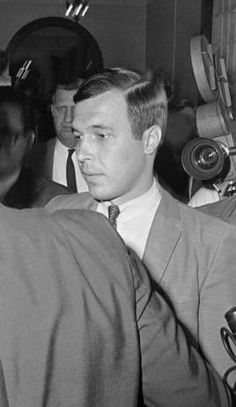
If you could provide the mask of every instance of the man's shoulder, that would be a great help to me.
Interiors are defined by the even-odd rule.
[[[92,209],[92,207],[96,205],[96,202],[88,192],[82,192],[84,193],[79,193],[63,195],[60,195],[50,200],[46,206],[46,208],[50,213],[63,209]]]
[[[41,153],[45,153],[48,149],[54,148],[56,143],[56,138],[53,138],[46,141],[37,143],[33,146],[33,147],[29,154],[29,155]]]
[[[201,211],[208,214],[215,216],[224,220],[232,224],[236,224],[236,197],[235,195],[233,196],[214,203],[205,205],[198,208]]]
[[[26,167],[33,169],[33,170],[39,166],[42,166],[42,164],[48,155],[52,155],[52,157],[54,152],[56,141],[56,137],[45,142],[36,143],[32,148],[27,154],[24,161]]]
[[[195,239],[197,236],[208,236],[212,239],[214,235],[216,239],[221,236],[226,232],[228,232],[236,235],[236,230],[235,226],[231,225],[223,219],[218,218],[212,215],[211,211],[205,213],[197,208],[193,208],[177,200],[170,195],[165,193],[161,211],[164,219],[165,223],[170,223],[174,225],[180,229],[182,233],[184,232],[191,236],[191,239]],[[158,209],[156,219],[158,221]],[[235,201],[235,207],[236,205],[236,199]]]
[[[31,198],[34,198],[31,206],[34,207],[44,206],[55,197],[67,194],[69,194],[69,192],[68,188],[63,185],[53,181],[45,177],[35,175],[35,179],[34,186],[35,193],[33,197]]]
[[[4,205],[21,209],[24,208],[45,206],[53,197],[64,194],[69,194],[68,189],[64,186],[48,179],[40,176],[28,168],[23,167],[21,171],[20,175],[15,183],[9,190],[3,201]]]

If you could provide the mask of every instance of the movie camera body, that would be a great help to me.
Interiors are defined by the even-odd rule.
[[[236,192],[236,123],[233,119],[231,99],[224,59],[218,56],[213,54],[211,45],[207,41],[206,37],[201,35],[191,39],[190,46],[190,50],[192,65],[197,85],[202,98],[206,103],[196,108],[196,126],[199,137],[187,143],[184,148],[182,154],[182,164],[185,171],[194,179],[213,186],[222,197],[230,196]]]

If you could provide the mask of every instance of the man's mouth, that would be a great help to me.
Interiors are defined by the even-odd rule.
[[[63,128],[63,131],[66,133],[72,133],[72,129],[70,128]]]
[[[91,176],[100,175],[95,173],[89,172],[83,172],[81,173],[85,176]]]
[[[103,175],[101,173],[91,172],[85,171],[81,171],[83,176],[86,178],[90,178],[99,176]]]

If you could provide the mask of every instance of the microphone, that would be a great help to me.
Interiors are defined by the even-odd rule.
[[[227,311],[224,315],[230,329],[226,328],[227,327],[222,327],[220,331],[222,341],[225,349],[233,361],[236,363],[236,354],[234,350],[233,351],[232,346],[233,344],[236,350],[236,307],[232,307],[231,309]],[[233,387],[229,383],[229,377],[232,372],[236,371],[236,365],[235,365],[226,370],[226,371],[223,377],[223,382],[232,389],[232,396],[235,403],[236,399],[236,383],[235,381]]]
[[[226,312],[225,317],[230,328],[234,336],[235,334],[236,336],[236,307],[234,307],[230,309],[230,310]]]

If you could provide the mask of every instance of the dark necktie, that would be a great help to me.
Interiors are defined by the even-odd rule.
[[[118,216],[120,213],[119,207],[116,205],[112,205],[108,206],[108,217],[113,226],[116,228],[117,224],[116,225],[116,220]]]
[[[74,164],[72,158],[72,154],[74,153],[75,149],[68,149],[68,155],[66,165],[66,172],[67,186],[70,192],[77,192],[76,180],[75,169]]]

